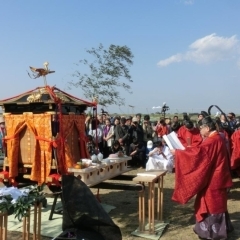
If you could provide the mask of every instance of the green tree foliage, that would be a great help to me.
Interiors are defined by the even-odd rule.
[[[122,46],[110,45],[108,49],[104,49],[103,45],[101,43],[98,48],[94,48],[85,51],[93,57],[92,63],[85,59],[84,60],[80,60],[78,64],[75,64],[79,67],[83,64],[89,69],[89,73],[82,73],[81,70],[77,70],[73,75],[73,77],[78,79],[69,83],[70,88],[74,86],[82,88],[85,97],[89,99],[97,98],[100,105],[104,106],[111,105],[119,105],[119,106],[124,104],[124,99],[120,96],[118,88],[122,88],[130,93],[131,93],[131,88],[128,82],[133,82],[131,78],[129,68],[133,63],[133,55],[130,49],[126,46]]]

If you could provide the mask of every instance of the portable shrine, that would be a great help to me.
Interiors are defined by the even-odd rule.
[[[58,180],[59,176],[66,173],[68,168],[73,166],[80,158],[89,158],[85,140],[85,115],[84,111],[89,107],[96,107],[96,103],[82,100],[67,93],[55,87],[48,86],[46,80],[46,75],[55,71],[48,70],[48,62],[43,69],[30,68],[34,73],[34,78],[43,76],[45,85],[11,98],[0,101],[0,105],[3,110],[3,115],[5,119],[6,131],[6,135],[4,139],[5,155],[3,166],[3,170],[0,174],[0,181],[10,182],[13,186],[25,179],[41,184],[49,181],[49,176],[52,181]]]

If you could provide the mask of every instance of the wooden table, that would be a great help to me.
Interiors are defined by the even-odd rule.
[[[130,171],[130,170],[127,165],[128,160],[130,160],[133,158],[126,156],[128,157],[112,158],[108,158],[110,162],[103,162],[103,164],[101,164],[93,166],[83,169],[68,168],[68,172],[69,172],[73,173],[75,177],[80,177],[83,182],[89,187],[93,186],[97,184],[115,177],[127,172]]]
[[[163,219],[163,178],[166,174],[167,171],[146,171],[148,172],[140,173],[136,176],[138,177],[133,178],[133,181],[136,182],[143,184],[147,183],[148,185],[148,222],[149,228],[148,230],[150,234],[154,234],[155,228],[155,183],[157,183],[157,204],[156,202],[157,208],[157,220],[162,221]],[[145,230],[145,213],[146,215],[145,208],[145,191],[141,191],[140,193],[139,191],[139,231],[144,232]]]

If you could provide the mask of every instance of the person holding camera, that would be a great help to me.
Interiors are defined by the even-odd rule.
[[[143,129],[141,125],[139,125],[138,119],[135,117],[133,117],[132,120],[131,125],[128,131],[129,135],[130,143],[134,142],[133,141],[133,139],[137,139],[137,141],[141,143],[143,142],[144,134]]]

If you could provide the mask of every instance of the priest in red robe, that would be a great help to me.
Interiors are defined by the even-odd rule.
[[[240,177],[240,128],[233,133],[231,137],[232,145],[231,163],[231,169],[236,172],[239,177]]]
[[[198,128],[194,127],[194,126],[192,122],[193,121],[187,120],[183,123],[185,124],[178,130],[177,135],[179,139],[185,148],[186,147],[194,147],[199,145],[202,141],[202,137]]]
[[[216,126],[210,117],[205,117],[202,121],[200,128],[200,132],[204,139],[200,145],[196,147],[190,147],[183,150],[172,150],[172,153],[175,154],[175,170],[176,174],[175,179],[175,187],[172,199],[182,204],[186,203],[196,195],[195,204],[194,206],[195,210],[196,223],[194,227],[194,232],[202,239],[227,239],[227,232],[233,230],[227,210],[227,189],[232,186],[232,181],[228,161],[228,157],[226,145],[223,139],[216,130]]]

